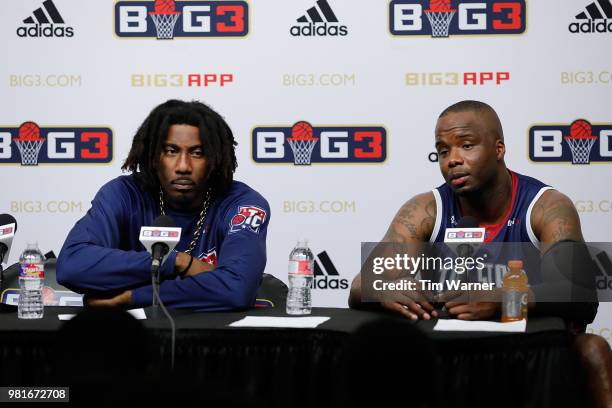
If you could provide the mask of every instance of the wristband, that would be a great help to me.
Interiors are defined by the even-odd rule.
[[[182,278],[183,278],[185,273],[189,270],[192,264],[194,259],[193,255],[190,254],[190,260],[188,264],[185,269],[179,272],[178,271],[178,275]]]

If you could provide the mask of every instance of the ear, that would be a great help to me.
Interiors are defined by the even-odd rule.
[[[503,140],[501,139],[497,139],[495,143],[496,143],[495,147],[496,151],[496,157],[498,161],[500,161],[504,159],[505,153],[506,152],[505,148],[505,144]]]

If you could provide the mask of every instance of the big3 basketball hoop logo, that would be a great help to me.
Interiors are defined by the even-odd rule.
[[[108,163],[112,161],[113,151],[113,131],[107,127],[39,127],[35,122],[25,122],[18,127],[4,127],[0,125],[0,163],[18,163],[29,166],[36,165],[40,163]]]
[[[292,163],[296,165],[309,165],[313,163],[375,163],[384,162],[386,158],[387,142],[386,128],[379,126],[314,126],[304,121],[299,121],[291,127],[283,126],[260,126],[253,129],[252,134],[252,159],[258,163]]]
[[[237,232],[245,229],[255,233],[258,233],[261,226],[265,221],[266,217],[266,211],[258,207],[252,206],[241,206],[236,214],[232,218],[230,222],[230,229],[229,233]]]
[[[612,123],[604,124],[592,124],[583,119],[579,119],[569,124],[540,124],[532,126],[529,130],[529,158],[535,162],[570,162],[574,164],[590,164],[591,162],[612,163]]]
[[[389,7],[389,28],[392,35],[402,36],[419,35],[429,35],[433,37],[446,37],[450,35],[507,34],[519,34],[524,32],[526,28],[526,0],[421,0],[391,0]]]
[[[115,4],[114,16],[115,20],[114,27],[116,35],[120,37],[145,37],[170,40],[176,37],[237,37],[246,36],[249,30],[248,5],[246,1],[190,1],[156,0],[154,1],[120,1]]]

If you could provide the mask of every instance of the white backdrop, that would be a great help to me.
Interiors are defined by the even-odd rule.
[[[553,185],[577,202],[587,241],[609,241],[612,224],[609,162],[582,165],[566,163],[536,163],[529,159],[528,131],[533,124],[558,124],[566,127],[579,117],[598,124],[612,123],[609,99],[612,88],[611,33],[572,33],[567,29],[591,0],[527,1],[526,8],[527,28],[523,34],[451,35],[447,38],[391,35],[389,24],[390,1],[328,0],[339,22],[326,24],[347,26],[347,36],[295,37],[289,31],[316,0],[270,1],[257,0],[248,2],[248,35],[240,37],[183,38],[177,34],[173,40],[121,37],[115,32],[114,15],[117,5],[110,1],[52,0],[65,22],[54,26],[73,27],[73,37],[34,38],[17,36],[17,29],[43,4],[41,0],[25,0],[6,4],[0,18],[0,49],[4,58],[0,65],[1,127],[15,129],[24,121],[34,121],[41,127],[110,127],[113,131],[113,161],[108,164],[69,163],[28,166],[8,162],[0,165],[2,184],[0,211],[14,214],[20,225],[9,263],[15,262],[26,241],[36,239],[43,250],[58,252],[69,229],[88,209],[92,198],[102,184],[118,175],[137,127],[152,108],[168,98],[197,99],[209,104],[226,118],[239,142],[237,178],[251,185],[267,198],[273,211],[268,234],[268,272],[286,281],[287,256],[298,238],[307,237],[315,254],[325,251],[340,275],[348,284],[359,268],[360,242],[380,240],[399,205],[412,196],[442,183],[437,164],[427,160],[433,150],[433,129],[440,110],[461,99],[479,99],[492,105],[498,112],[505,129],[508,167]],[[291,126],[302,119],[316,126],[344,124],[353,127],[378,124],[387,130],[387,161],[376,164],[257,164],[252,153],[252,129],[259,126]],[[346,307],[348,289],[315,289],[314,305]],[[172,86],[180,75],[184,81],[189,74],[232,75],[232,82],[202,86]],[[509,80],[464,86],[461,80],[466,72],[508,73]],[[603,303],[596,321],[589,329],[611,340],[612,307]],[[407,82],[412,73],[426,73],[425,78],[442,78],[441,84]],[[151,86],[138,86],[143,75],[158,75]],[[203,3],[178,1],[177,8]],[[490,11],[495,1],[482,1]],[[426,31],[430,25],[424,17],[421,22]],[[408,0],[404,4],[426,3]]]

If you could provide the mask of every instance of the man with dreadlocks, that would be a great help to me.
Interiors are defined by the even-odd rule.
[[[160,287],[161,300],[169,307],[211,311],[245,308],[253,305],[266,263],[266,236],[270,213],[268,202],[258,193],[243,183],[232,180],[236,168],[235,141],[230,128],[220,115],[203,103],[170,100],[154,108],[137,131],[127,158],[121,169],[132,173],[118,177],[102,187],[93,200],[91,208],[69,233],[57,261],[57,281],[76,292],[86,294],[87,303],[94,306],[142,307],[152,304],[152,291],[150,271],[151,258],[139,241],[139,233],[142,226],[152,225],[155,218],[162,214],[169,215],[182,230],[181,240],[159,269],[163,281]]]

